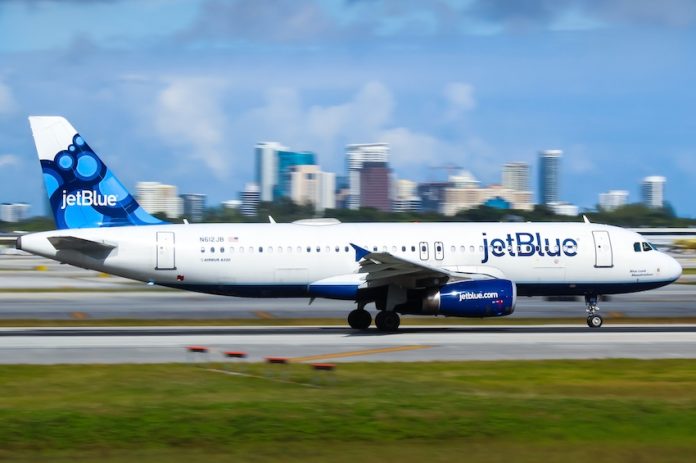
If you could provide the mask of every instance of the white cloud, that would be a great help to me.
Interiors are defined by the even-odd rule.
[[[16,109],[17,104],[12,94],[11,89],[7,85],[0,81],[0,114],[6,113],[4,114],[10,113]]]
[[[296,88],[280,87],[272,88],[265,92],[263,104],[246,112],[233,122],[232,133],[242,133],[256,141],[277,141],[293,149],[309,149],[318,153],[323,168],[330,170],[343,169],[344,145],[350,143],[384,142],[390,144],[392,155],[391,162],[396,170],[406,175],[424,178],[432,173],[422,170],[429,165],[440,165],[446,162],[452,162],[480,173],[486,178],[496,178],[499,167],[494,150],[481,139],[468,135],[461,134],[453,139],[446,140],[426,132],[395,124],[396,100],[391,90],[381,82],[373,81],[363,85],[343,101],[327,105],[308,105],[303,102],[300,92]],[[475,107],[474,90],[471,85],[459,82],[449,84],[446,88],[446,95],[451,107],[458,112],[471,110]]]
[[[224,178],[229,168],[229,160],[225,153],[226,118],[222,102],[222,97],[226,89],[226,84],[221,80],[208,78],[187,77],[170,79],[165,89],[158,94],[154,113],[154,123],[157,131],[167,144],[187,150],[187,155],[202,162],[217,178]]]
[[[447,84],[444,90],[444,95],[449,105],[448,116],[451,118],[459,116],[462,112],[474,110],[476,106],[476,101],[474,95],[474,88],[471,84],[460,82],[454,82]]]
[[[0,168],[10,167],[14,167],[19,166],[20,162],[20,158],[18,156],[11,154],[4,154],[0,155]]]

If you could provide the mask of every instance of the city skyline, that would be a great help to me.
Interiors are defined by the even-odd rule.
[[[641,197],[640,181],[647,176],[664,176],[670,179],[665,198],[681,216],[696,217],[692,181],[696,173],[696,138],[693,134],[696,64],[691,45],[696,39],[696,3],[671,0],[652,5],[614,0],[598,3],[585,1],[525,2],[513,7],[505,2],[441,0],[418,5],[388,0],[359,1],[229,2],[161,2],[118,0],[99,2],[0,2],[0,200],[31,203],[33,214],[42,212],[43,192],[35,152],[26,120],[28,114],[60,114],[69,118],[131,188],[141,179],[154,178],[188,192],[206,192],[212,205],[235,196],[254,175],[252,146],[259,140],[278,140],[296,150],[313,150],[326,171],[343,173],[345,144],[389,142],[392,153],[391,167],[401,177],[420,182],[439,179],[428,166],[453,163],[467,167],[485,184],[499,183],[500,165],[516,160],[534,164],[539,149],[563,149],[559,198],[586,208],[596,206],[598,193],[626,189],[633,199]]]

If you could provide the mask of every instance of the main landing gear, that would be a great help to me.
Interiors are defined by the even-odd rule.
[[[397,331],[400,325],[400,317],[398,313],[391,311],[382,310],[375,316],[375,324],[378,330],[386,332],[392,332]],[[361,330],[368,329],[372,321],[371,315],[364,308],[360,307],[348,313],[348,323],[351,328]]]
[[[362,307],[357,308],[349,313],[348,318],[348,323],[352,329],[356,329],[363,330],[368,329],[372,321],[372,315]]]
[[[381,331],[388,332],[393,332],[398,330],[400,323],[400,317],[398,313],[391,311],[381,310],[377,315],[375,319],[375,323],[377,328]]]
[[[598,314],[599,308],[597,305],[598,298],[594,295],[586,295],[585,298],[585,302],[587,307],[586,311],[588,315],[587,320],[587,325],[591,328],[598,328],[602,326],[603,322],[603,318]]]

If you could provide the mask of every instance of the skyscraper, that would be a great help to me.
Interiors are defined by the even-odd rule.
[[[643,179],[641,187],[642,201],[647,207],[654,208],[660,208],[664,207],[664,191],[666,180],[666,178],[662,176],[650,176]]]
[[[346,150],[346,159],[347,163],[349,188],[348,209],[358,209],[361,205],[361,172],[364,163],[369,162],[383,163],[387,165],[390,150],[388,144],[384,143],[374,143],[370,144],[355,144],[347,145]]]
[[[502,181],[502,187],[515,191],[529,191],[529,165],[524,162],[510,162],[512,163],[507,163],[503,166]]]
[[[601,193],[599,196],[599,207],[603,210],[607,211],[611,211],[615,210],[620,207],[626,205],[628,201],[629,192],[624,190],[612,190],[605,193]]]
[[[320,171],[319,167],[315,165],[300,165],[294,166],[291,175],[291,197],[293,201],[298,204],[312,204],[317,211],[321,212],[327,209],[331,209],[335,208],[335,174],[333,173]]]
[[[544,150],[539,153],[539,161],[540,165],[539,176],[539,187],[540,203],[546,205],[559,202],[559,170],[560,158],[562,154],[562,150]]]
[[[274,187],[273,192],[274,199],[291,196],[291,175],[295,166],[306,165],[316,165],[316,158],[314,152],[277,151],[277,183]]]
[[[205,211],[207,195],[203,194],[182,194],[181,198],[183,201],[183,216],[192,222],[201,222],[203,219],[203,215]]]
[[[386,162],[364,162],[360,171],[360,207],[372,208],[385,212],[391,211],[390,190],[390,170]]]
[[[177,193],[177,187],[172,185],[162,184],[158,182],[138,182],[136,186],[138,202],[144,210],[151,214],[163,213],[169,218],[177,218],[181,216],[183,211],[183,202]]]
[[[240,210],[241,214],[245,216],[252,217],[257,215],[260,198],[259,186],[254,183],[246,183],[244,190],[240,194],[241,203]]]
[[[260,201],[273,201],[273,192],[274,187],[278,182],[278,172],[277,168],[278,158],[278,151],[287,151],[286,147],[276,142],[258,142],[255,148],[256,160],[256,179],[260,194]]]

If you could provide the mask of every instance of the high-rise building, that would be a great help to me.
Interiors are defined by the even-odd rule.
[[[201,222],[206,208],[206,203],[207,195],[203,194],[182,194],[181,197],[183,201],[183,216],[191,222]]]
[[[164,184],[157,182],[138,182],[136,186],[138,202],[144,210],[151,214],[163,213],[169,218],[177,218],[181,216],[183,212],[183,201],[178,195],[176,186]]]
[[[666,178],[662,176],[649,176],[644,179],[641,186],[642,202],[647,206],[651,208],[660,208],[664,207],[664,190],[666,182]]]
[[[559,167],[562,154],[562,150],[544,150],[539,153],[539,185],[540,203],[546,205],[559,202]]]
[[[260,200],[268,202],[273,200],[274,187],[278,184],[278,151],[287,151],[286,147],[276,142],[260,142],[255,146],[256,162],[256,179],[260,194]]]
[[[298,165],[293,167],[291,175],[291,198],[295,203],[303,205],[312,204],[316,211],[322,212],[326,209],[335,209],[335,174],[333,173],[320,171],[319,167],[315,165]]]
[[[28,213],[30,205],[26,203],[2,203],[0,206],[0,221],[5,222],[12,223],[19,222],[28,218]]]
[[[607,192],[599,194],[599,205],[600,209],[607,211],[612,211],[627,204],[628,200],[629,192],[624,190],[611,190]]]
[[[502,179],[502,184],[503,188],[515,191],[529,191],[529,165],[524,162],[510,162],[512,163],[507,163],[503,166]]]
[[[439,212],[445,197],[445,190],[451,186],[448,182],[431,182],[427,183],[418,184],[417,193],[421,200],[421,210],[424,212]]]
[[[369,208],[373,208],[385,212],[391,211],[390,190],[390,170],[386,162],[375,162],[369,161],[363,163],[361,168],[359,181],[360,185],[360,207]]]
[[[421,209],[421,199],[417,194],[417,183],[413,181],[404,179],[399,179],[394,182],[394,189],[392,205],[392,210],[395,212],[419,212]]]
[[[385,143],[373,143],[371,144],[355,144],[347,145],[346,150],[346,158],[348,174],[349,194],[347,203],[349,209],[357,209],[362,205],[361,196],[361,171],[365,162],[382,163],[387,164],[390,150],[389,145]]]
[[[277,151],[277,183],[274,187],[273,193],[274,199],[291,196],[291,176],[293,167],[303,165],[316,165],[316,157],[314,153],[307,151],[303,152],[285,151]]]
[[[256,216],[258,211],[258,207],[260,200],[260,189],[258,185],[254,183],[246,183],[244,190],[240,194],[241,205],[239,209],[242,215],[250,217]]]

